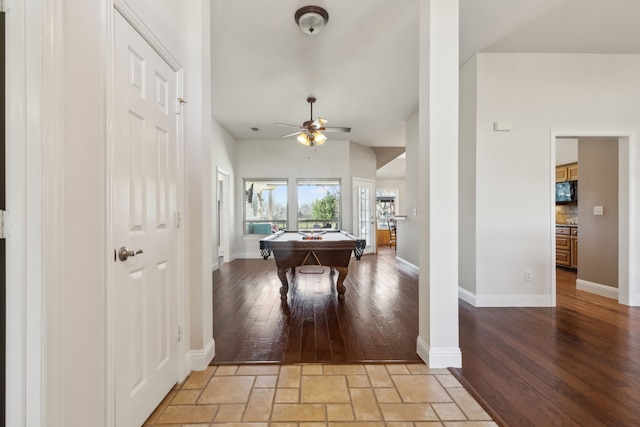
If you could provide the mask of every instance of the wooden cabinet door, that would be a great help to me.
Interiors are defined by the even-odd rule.
[[[571,239],[571,265],[573,268],[577,268],[578,264],[578,237],[576,236],[572,236]]]
[[[574,163],[570,164],[556,166],[556,182],[571,181],[578,179],[578,163]]]
[[[567,180],[568,176],[568,170],[566,166],[557,166],[556,169],[556,182],[562,182]]]
[[[556,235],[556,249],[559,250],[565,250],[570,251],[571,249],[570,236],[560,235]]]
[[[556,265],[564,266],[569,267],[571,266],[571,258],[570,251],[568,250],[556,250]]]

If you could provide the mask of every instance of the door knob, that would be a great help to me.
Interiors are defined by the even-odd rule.
[[[121,247],[118,253],[118,256],[121,261],[126,261],[129,257],[133,257],[137,254],[142,254],[144,250],[140,249],[136,251],[130,250],[127,249],[129,248],[122,246],[124,247]]]

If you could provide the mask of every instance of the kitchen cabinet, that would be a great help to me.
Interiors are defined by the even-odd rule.
[[[578,242],[577,227],[573,226],[556,226],[556,265],[571,268],[577,268]]]
[[[577,269],[578,265],[578,228],[576,227],[572,227],[571,230],[571,267]]]
[[[556,182],[571,181],[578,180],[578,163],[572,163],[570,164],[560,165],[556,166]]]
[[[390,234],[388,229],[377,229],[377,234],[376,232],[377,240],[377,246],[389,246],[390,238]]]

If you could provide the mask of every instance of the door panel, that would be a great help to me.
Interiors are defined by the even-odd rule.
[[[116,271],[115,276],[115,340],[115,412],[116,426],[141,425],[177,381],[177,289],[176,250],[178,239],[176,218],[177,206],[177,156],[176,73],[139,34],[116,12],[115,17],[114,103],[113,182],[113,215]],[[142,250],[120,260],[119,254],[120,246],[132,251]]]
[[[366,240],[366,246],[363,254],[373,253],[376,246],[375,241],[375,233],[373,233],[373,226],[375,221],[374,212],[374,182],[355,178],[353,180],[353,192],[354,234],[358,237]]]

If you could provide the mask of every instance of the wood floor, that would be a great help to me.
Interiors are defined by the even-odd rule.
[[[463,368],[451,370],[480,402],[498,423],[505,426],[640,426],[640,309],[627,307],[614,300],[577,290],[575,286],[576,273],[557,269],[557,308],[475,308],[464,302],[460,302],[460,344],[463,356]]]
[[[323,274],[296,274],[296,279],[291,283],[287,301],[281,301],[279,292],[280,284],[273,259],[240,259],[224,265],[214,273],[214,337],[216,344],[214,363],[267,362],[299,363],[304,362],[421,361],[416,352],[416,340],[418,333],[418,276],[405,270],[395,261],[395,251],[387,248],[374,255],[364,255],[360,261],[352,259],[349,265],[349,273],[345,280],[346,292],[344,301],[338,301],[335,286],[337,274],[330,274],[328,267]]]
[[[557,270],[557,308],[475,308],[460,301],[460,345],[463,357],[463,368],[451,370],[501,426],[640,426],[640,308],[623,306],[612,300],[575,289],[575,272]],[[299,274],[291,287],[288,301],[281,303],[278,291],[280,284],[273,260],[235,260],[214,273],[214,336],[216,343],[216,356],[212,364],[248,362],[300,362],[419,361],[415,352],[418,323],[417,302],[417,275],[404,271],[395,259],[395,251],[382,249],[378,256],[366,255],[359,261],[351,260],[345,301],[338,303],[334,285],[336,279],[328,274]]]

